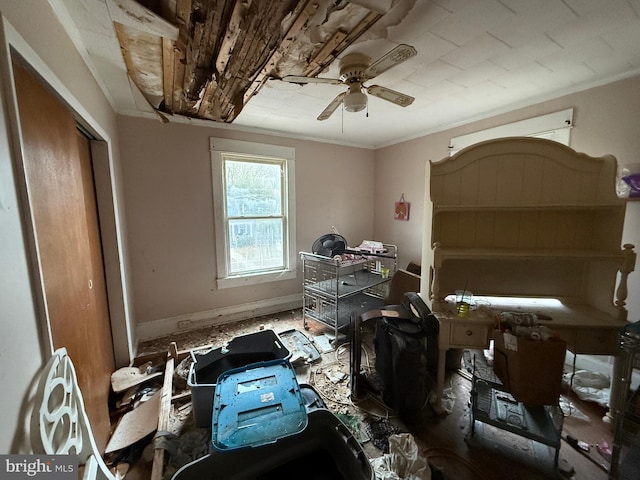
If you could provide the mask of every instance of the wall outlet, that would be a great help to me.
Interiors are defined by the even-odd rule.
[[[189,328],[191,324],[191,320],[187,319],[183,320],[178,321],[177,325],[178,329],[185,329]]]

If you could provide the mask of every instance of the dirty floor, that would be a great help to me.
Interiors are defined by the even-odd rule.
[[[437,415],[428,407],[418,420],[409,425],[404,424],[373,395],[364,395],[362,400],[355,402],[351,399],[349,381],[349,345],[338,340],[337,349],[323,354],[318,361],[296,368],[300,383],[308,383],[318,392],[328,407],[350,425],[362,442],[365,453],[371,458],[383,455],[380,442],[371,429],[372,422],[380,420],[388,432],[410,432],[416,439],[419,446],[431,465],[441,471],[447,479],[464,480],[498,479],[503,480],[533,480],[555,478],[564,478],[580,480],[603,480],[607,478],[603,457],[596,451],[596,445],[603,442],[612,443],[611,426],[601,420],[606,410],[594,403],[581,401],[567,391],[562,403],[572,407],[572,414],[564,418],[563,437],[570,436],[586,443],[590,451],[579,453],[563,440],[560,451],[559,473],[553,469],[554,450],[544,445],[480,422],[475,422],[475,434],[470,438],[470,405],[471,377],[464,369],[448,371],[445,387],[450,388],[448,398],[454,402],[449,415]],[[139,354],[166,351],[171,342],[176,342],[179,351],[221,346],[236,336],[271,328],[278,334],[294,329],[301,331],[309,338],[332,333],[332,329],[311,320],[305,330],[300,309],[269,316],[177,334],[139,344]],[[181,442],[193,444],[180,451],[184,461],[190,455],[198,456],[207,452],[210,432],[195,428],[187,384],[179,379],[174,384],[174,397],[184,390],[185,397],[172,403],[171,433]],[[372,345],[373,334],[365,329],[363,335],[362,370],[373,372],[375,356]],[[176,466],[168,465],[165,478],[169,478]],[[184,376],[188,366],[183,364],[178,370]],[[144,470],[144,466],[137,465],[137,470]],[[130,478],[135,479],[135,468]]]

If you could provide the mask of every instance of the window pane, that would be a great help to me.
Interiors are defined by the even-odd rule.
[[[283,219],[237,219],[229,222],[230,274],[234,275],[261,270],[276,270],[284,268],[283,243]]]
[[[282,184],[280,164],[251,162],[228,160],[225,163],[226,205],[228,217],[251,216],[266,216],[281,215],[282,209]]]

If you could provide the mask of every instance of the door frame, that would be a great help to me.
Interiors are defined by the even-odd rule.
[[[78,124],[93,137],[91,151],[102,244],[115,362],[117,367],[128,365],[136,354],[136,342],[129,291],[127,287],[128,263],[125,252],[123,237],[124,214],[119,199],[121,190],[116,155],[111,137],[97,119],[93,117],[58,77],[0,13],[0,63],[7,109],[6,114],[12,160],[16,177],[16,185],[20,198],[20,213],[26,241],[25,247],[30,261],[31,278],[35,309],[39,320],[40,344],[44,359],[54,352],[42,281],[42,273],[39,266],[33,219],[30,211],[21,146],[22,142],[11,59],[14,54],[42,83],[50,88],[64,105],[71,111]]]

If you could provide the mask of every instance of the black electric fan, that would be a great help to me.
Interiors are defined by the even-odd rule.
[[[342,236],[336,233],[324,234],[313,242],[312,251],[315,254],[331,257],[345,253],[347,249],[347,240]]]

